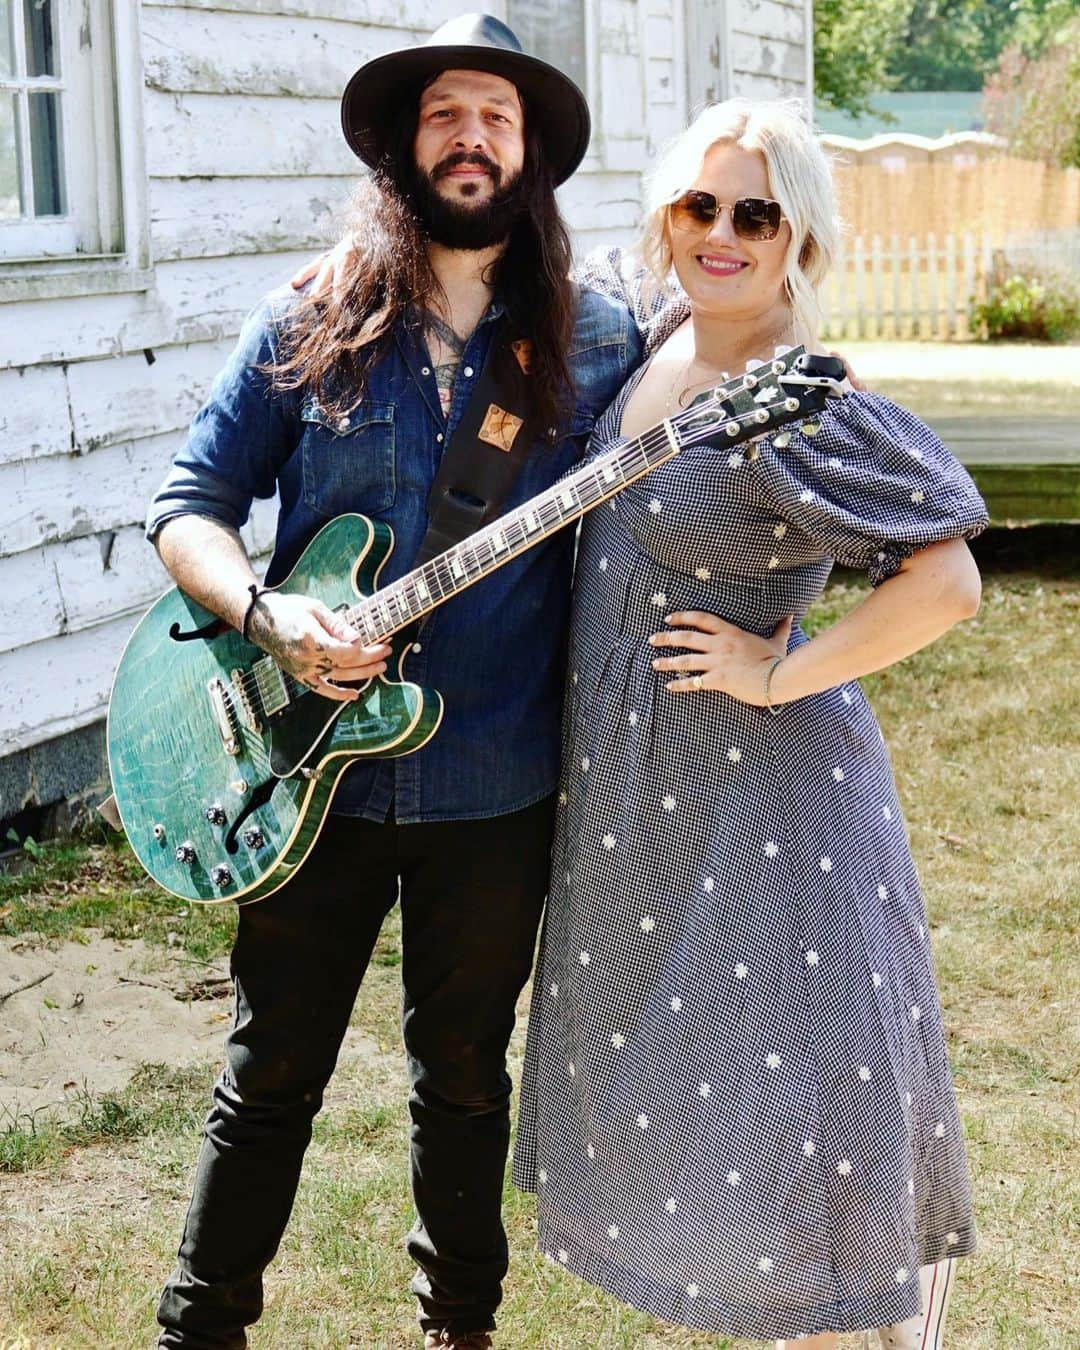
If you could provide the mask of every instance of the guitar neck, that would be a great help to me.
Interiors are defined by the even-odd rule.
[[[673,456],[682,448],[677,431],[669,420],[593,460],[548,489],[352,608],[344,616],[361,634],[367,646],[383,640],[420,619],[451,598],[573,522]]]
[[[406,628],[470,586],[575,521],[690,445],[720,435],[730,449],[823,407],[827,398],[841,393],[842,363],[831,358],[809,357],[797,348],[698,397],[689,407],[580,468],[550,488],[349,609],[343,616],[356,628],[367,646],[379,642]]]

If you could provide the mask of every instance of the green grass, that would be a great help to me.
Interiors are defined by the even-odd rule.
[[[865,681],[890,744],[910,834],[928,897],[935,954],[975,1186],[982,1247],[962,1268],[949,1345],[967,1350],[1072,1350],[1080,1321],[1080,1288],[1075,1259],[1080,1236],[1080,857],[1075,845],[1080,815],[1080,624],[1080,593],[1074,580],[1077,561],[1062,547],[1041,576],[1013,569],[990,576],[978,618],[901,666]],[[8,1175],[0,1177],[0,1335],[59,1350],[150,1345],[154,1303],[179,1235],[212,1067],[178,1075],[150,1067],[120,1094],[86,1102],[85,1114],[63,1127],[44,1119],[22,1129]],[[397,932],[391,920],[358,1002],[351,1037],[316,1128],[292,1222],[269,1277],[267,1314],[251,1335],[252,1350],[330,1347],[396,1350],[417,1345],[407,1288],[412,1269],[400,1242],[413,1217],[404,1162],[408,1127],[398,1029]],[[505,1205],[513,1261],[498,1343],[544,1350],[723,1350],[723,1339],[660,1325],[536,1258],[532,1199],[507,1187]],[[4,931],[50,941],[75,935],[84,923],[165,943],[176,902],[157,902],[123,850],[98,846],[52,851],[42,865],[0,881]],[[184,929],[187,948],[217,954],[228,942],[227,912],[192,909]],[[827,591],[814,622],[829,622],[858,599],[862,584],[845,577]],[[524,1036],[519,1025],[512,1053],[517,1065]]]
[[[120,835],[97,836],[94,843],[74,842],[35,844],[18,868],[0,873],[0,936],[19,936],[29,941],[79,940],[85,929],[98,929],[107,937],[121,940],[139,937],[150,943],[174,946],[194,958],[208,962],[230,950],[236,923],[236,911],[231,905],[191,907],[162,892],[144,872]]]

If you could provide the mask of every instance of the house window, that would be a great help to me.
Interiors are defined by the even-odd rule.
[[[585,0],[507,0],[507,22],[519,38],[525,50],[556,67],[573,80],[583,91],[588,92]]]
[[[117,255],[123,248],[119,190],[119,160],[110,0],[0,0],[0,261],[14,262]]]

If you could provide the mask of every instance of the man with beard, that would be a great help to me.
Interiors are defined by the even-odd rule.
[[[403,932],[403,1027],[411,1084],[411,1173],[418,1219],[408,1238],[426,1346],[486,1348],[508,1260],[499,1207],[510,1126],[505,1055],[518,995],[529,973],[547,878],[572,540],[564,531],[433,612],[405,659],[404,677],[442,690],[446,714],[432,742],[410,757],[355,764],[343,778],[317,843],[295,878],[260,903],[241,907],[233,957],[237,1011],[204,1137],[177,1265],[159,1303],[160,1347],[240,1347],[262,1308],[262,1276],[288,1221],[306,1146],[382,921],[400,895]],[[239,535],[254,496],[281,499],[269,585],[284,579],[318,529],[334,516],[356,511],[391,525],[396,545],[381,579],[384,584],[409,570],[425,535],[430,488],[495,342],[510,339],[528,373],[530,435],[504,510],[547,488],[580,457],[590,425],[640,358],[639,339],[624,307],[567,282],[571,250],[553,191],[578,165],[588,142],[588,113],[581,92],[557,70],[523,53],[511,30],[489,16],[468,15],[442,26],[425,45],[372,60],[352,78],[342,104],[348,143],[375,172],[359,186],[350,231],[352,252],[344,282],[323,299],[277,292],[251,317],[152,505],[147,530],[177,583],[327,700],[354,699],[356,684],[386,669],[388,645],[362,646],[358,633],[317,598],[260,590]]]

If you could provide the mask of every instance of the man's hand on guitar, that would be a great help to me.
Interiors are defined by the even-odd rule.
[[[337,701],[354,701],[358,696],[358,690],[341,686],[370,679],[386,671],[391,648],[385,643],[363,647],[357,631],[320,601],[309,597],[269,591],[259,596],[249,624],[250,639],[272,656],[279,666],[309,688],[327,698]]]

